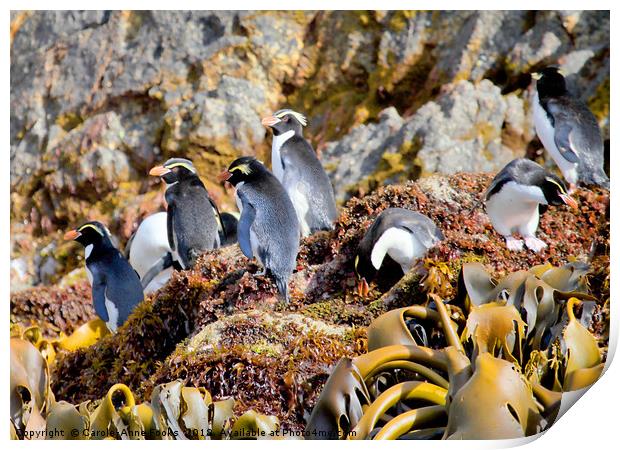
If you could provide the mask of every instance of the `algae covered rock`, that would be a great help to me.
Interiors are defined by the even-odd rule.
[[[354,129],[340,141],[329,144],[324,151],[323,159],[333,183],[337,199],[346,199],[348,191],[360,189],[367,192],[385,183],[392,183],[434,173],[450,174],[461,171],[471,172],[497,171],[514,158],[523,155],[524,147],[514,147],[514,140],[525,142],[525,126],[520,119],[523,115],[524,104],[517,96],[502,96],[499,88],[486,79],[477,84],[462,81],[452,85],[446,85],[437,100],[425,104],[414,115],[403,119],[393,108],[383,111],[377,124],[363,125]],[[503,130],[511,130],[511,141],[503,142]]]
[[[604,255],[608,248],[607,191],[578,190],[575,195],[580,205],[576,212],[563,207],[551,208],[541,217],[539,236],[550,244],[542,253],[508,251],[501,236],[495,233],[479,202],[493,175],[460,174],[450,176],[434,176],[401,185],[385,186],[364,197],[351,199],[344,207],[333,231],[318,233],[302,240],[296,271],[290,282],[291,302],[286,306],[279,301],[276,288],[270,279],[255,275],[259,269],[255,263],[244,257],[236,245],[211,251],[201,256],[193,270],[176,272],[167,285],[145,300],[116,334],[106,336],[90,347],[70,352],[58,351],[52,373],[52,387],[57,398],[75,403],[101,398],[116,381],[128,385],[138,400],[148,398],[154,386],[178,378],[196,386],[206,386],[216,397],[234,395],[260,413],[277,415],[284,429],[300,430],[334,364],[342,357],[352,357],[366,350],[365,328],[381,314],[398,307],[425,304],[429,292],[453,299],[459,284],[459,272],[464,263],[479,262],[494,274],[501,275],[547,263],[561,265],[572,259],[589,260],[593,246]],[[430,252],[419,270],[413,270],[404,277],[388,263],[382,268],[367,297],[362,299],[357,292],[353,264],[359,240],[379,212],[393,205],[417,210],[431,217],[442,230],[446,239]],[[39,323],[51,328],[60,318],[48,308],[25,307],[30,290],[12,297],[12,313],[15,321]],[[595,295],[608,298],[608,282],[604,270],[605,259],[600,259],[590,288]],[[605,308],[599,308],[595,325],[604,336]],[[82,303],[90,306],[90,291],[84,288]],[[88,318],[75,317],[70,327],[75,328]],[[459,317],[458,309],[449,304],[450,313]],[[429,342],[436,342],[437,335],[429,334]]]

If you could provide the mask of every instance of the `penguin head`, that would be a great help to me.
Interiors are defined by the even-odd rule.
[[[235,186],[242,182],[250,182],[261,177],[268,172],[264,165],[259,161],[253,157],[246,156],[237,159],[231,163],[228,169],[222,172],[218,178],[221,181],[226,181]]]
[[[532,77],[537,80],[537,90],[540,97],[554,97],[564,95],[567,91],[565,79],[558,67],[548,67],[539,72],[532,74]]]
[[[190,178],[197,177],[197,171],[193,164],[190,160],[182,158],[171,158],[162,165],[154,167],[148,172],[152,176],[159,176],[167,185],[171,185],[179,181]]]
[[[302,128],[307,125],[307,121],[304,115],[290,109],[282,109],[270,116],[263,118],[261,122],[263,125],[272,128],[273,134],[277,136],[292,130],[297,135],[302,135]]]
[[[375,276],[377,272],[372,263],[367,253],[361,248],[359,248],[354,261],[354,268],[358,283],[358,292],[361,297],[366,297],[369,291],[368,280],[372,280]]]
[[[562,180],[557,176],[551,173],[547,173],[539,186],[543,193],[543,194],[549,205],[557,206],[565,204],[573,208],[577,208],[578,204],[574,198],[568,195],[566,186],[563,180]]]
[[[103,224],[97,221],[91,221],[85,223],[73,230],[68,231],[64,236],[64,240],[75,240],[85,247],[92,245],[96,247],[102,245],[112,245],[110,239],[110,232]]]

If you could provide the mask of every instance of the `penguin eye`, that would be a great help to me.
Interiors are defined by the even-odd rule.
[[[288,115],[286,116],[282,119],[285,123],[288,123],[290,121],[290,117]]]

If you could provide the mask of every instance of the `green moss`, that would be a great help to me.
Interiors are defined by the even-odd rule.
[[[456,279],[463,265],[467,263],[477,262],[487,266],[490,264],[489,257],[488,259],[487,255],[474,252],[464,252],[460,257],[448,260],[446,263],[449,269],[451,278]]]
[[[125,37],[127,41],[131,41],[136,38],[143,24],[144,20],[144,15],[148,13],[141,11],[123,11],[122,17],[125,21]]]
[[[604,82],[599,85],[593,97],[588,100],[588,105],[590,109],[599,121],[609,117],[610,109],[610,80],[608,77]]]
[[[399,32],[403,31],[406,27],[409,21],[415,17],[418,11],[408,10],[400,10],[394,12],[390,18],[388,24],[389,29],[395,32]]]
[[[419,137],[415,136],[412,140],[403,142],[397,153],[384,153],[376,168],[375,172],[361,180],[357,183],[347,188],[348,193],[362,192],[365,193],[375,190],[387,180],[391,182],[405,182],[411,180],[415,180],[420,176],[421,168],[417,154],[422,147],[422,141]]]
[[[60,115],[56,119],[56,124],[60,126],[64,130],[68,132],[69,131],[75,128],[79,125],[83,123],[84,119],[78,114],[74,112],[70,112]]]
[[[263,355],[273,357],[277,357],[281,354],[281,350],[280,346],[267,343],[268,342],[258,342],[248,347],[249,351],[259,355]]]

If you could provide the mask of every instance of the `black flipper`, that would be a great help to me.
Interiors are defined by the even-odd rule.
[[[571,135],[573,132],[572,126],[568,123],[556,121],[554,140],[557,148],[565,159],[572,163],[579,163],[579,158],[571,140]]]
[[[168,241],[169,245],[172,250],[177,250],[175,247],[174,239],[173,235],[174,231],[173,226],[174,228],[173,218],[174,210],[173,206],[169,204],[167,210],[167,229]]]

